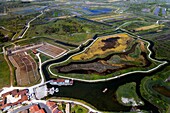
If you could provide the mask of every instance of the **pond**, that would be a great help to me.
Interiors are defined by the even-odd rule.
[[[113,10],[108,8],[97,9],[83,8],[82,9],[89,12],[93,14],[100,14],[105,13],[109,13]]]

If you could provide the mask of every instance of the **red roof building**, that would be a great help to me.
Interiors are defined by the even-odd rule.
[[[35,113],[45,113],[44,109],[40,109],[40,110]]]
[[[63,112],[59,110],[58,107],[55,102],[48,101],[47,103],[46,101],[46,104],[50,109],[52,112],[53,113],[61,113]]]
[[[40,110],[38,105],[34,105],[30,107],[30,113],[35,113]]]
[[[28,90],[22,90],[20,91],[16,89],[16,90],[11,91],[3,94],[2,94],[1,98],[2,96],[2,101],[0,103],[0,110],[2,110],[6,107],[9,106],[13,106],[21,103],[28,100],[28,98],[27,94]],[[7,95],[12,95],[15,99],[15,95],[17,98],[20,94],[21,98],[21,100],[20,98],[17,102],[11,103],[7,103],[6,98],[7,100]]]

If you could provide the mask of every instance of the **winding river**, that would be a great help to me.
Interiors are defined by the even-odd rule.
[[[127,112],[130,111],[131,107],[127,107],[122,105],[117,102],[116,98],[115,93],[118,87],[124,84],[131,82],[136,82],[137,86],[136,91],[139,97],[144,101],[145,105],[143,106],[139,106],[140,109],[145,110],[151,111],[154,113],[159,113],[158,110],[158,108],[151,104],[141,96],[140,91],[140,83],[142,79],[146,76],[150,76],[156,73],[157,72],[161,71],[170,63],[168,63],[163,66],[160,67],[160,68],[149,73],[141,73],[129,74],[126,76],[125,76],[115,79],[109,81],[99,82],[90,83],[86,82],[78,81],[75,80],[73,86],[66,86],[68,87],[62,86],[60,87],[56,86],[52,86],[48,84],[48,87],[57,87],[59,88],[59,92],[54,94],[53,96],[61,97],[65,97],[83,100],[96,108],[101,111],[111,111],[118,112],[123,111]],[[88,44],[80,46],[80,49],[74,52],[69,53],[62,57],[58,59],[53,60],[45,63],[42,65],[43,74],[45,75],[46,80],[51,80],[50,75],[47,70],[47,67],[51,64],[61,62],[66,60],[72,55],[82,51],[94,41],[90,40]],[[152,52],[151,57],[154,58],[155,58],[155,54],[153,50],[152,51],[153,44],[154,46],[153,42],[150,42],[151,44],[149,48]],[[102,92],[105,88],[109,89],[104,93]]]

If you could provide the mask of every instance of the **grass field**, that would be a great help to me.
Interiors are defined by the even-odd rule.
[[[0,54],[0,78],[1,76],[0,83],[0,88],[7,86],[11,85],[10,84],[10,71],[8,65],[5,60],[3,54]]]
[[[75,113],[73,112],[78,113],[88,113],[88,109],[85,108],[79,105],[72,105],[71,109],[71,113]]]

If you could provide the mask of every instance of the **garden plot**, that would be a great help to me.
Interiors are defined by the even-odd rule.
[[[38,68],[36,64],[36,63],[31,56],[27,54],[22,52],[23,53],[19,53],[9,56],[9,58],[11,62],[14,66],[15,68],[16,66],[16,80],[18,85],[21,86],[26,86],[30,84],[35,83],[40,79],[40,77],[38,73]]]

